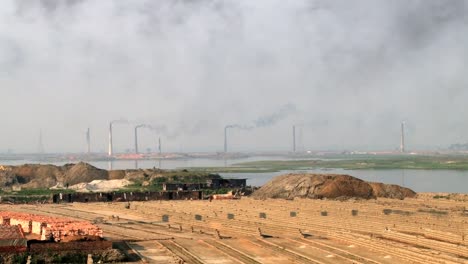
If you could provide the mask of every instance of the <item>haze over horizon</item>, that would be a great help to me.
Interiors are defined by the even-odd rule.
[[[2,0],[0,4],[0,81],[2,122],[0,137],[0,151],[36,152],[40,130],[46,152],[85,152],[85,131],[91,128],[92,151],[107,151],[109,122],[123,118],[130,122],[114,125],[114,146],[117,153],[133,148],[133,125],[150,124],[158,130],[140,129],[140,149],[157,147],[157,134],[163,139],[163,149],[169,151],[222,151],[225,125],[250,126],[254,129],[229,129],[229,149],[233,151],[251,150],[291,150],[292,124],[302,125],[302,143],[306,149],[318,150],[333,149],[391,150],[399,148],[400,122],[405,120],[407,148],[433,148],[468,142],[468,121],[464,115],[468,98],[468,3],[464,1],[411,0],[405,1],[362,0],[352,1],[298,0],[294,1],[274,0],[138,0],[128,1],[106,0]]]

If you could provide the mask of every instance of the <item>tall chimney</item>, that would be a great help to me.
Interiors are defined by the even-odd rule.
[[[227,132],[228,126],[225,126],[224,131],[224,152],[227,153]]]
[[[88,128],[86,134],[87,149],[87,153],[90,154],[91,150],[90,145],[90,128]]]
[[[137,154],[139,154],[138,147],[138,128],[141,126],[139,125],[137,126],[135,126],[134,131],[134,136],[135,152]]]
[[[109,127],[109,142],[108,155],[111,156],[113,155],[113,150],[112,135],[112,122],[110,122]]]
[[[159,136],[158,141],[159,145],[158,146],[159,154],[161,155],[162,152],[161,139]]]
[[[404,122],[402,122],[401,125],[401,137],[400,148],[400,152],[403,153],[405,152],[405,145],[404,130]]]
[[[295,154],[296,150],[296,131],[295,133],[296,129],[296,127],[297,126],[293,125],[293,151]]]

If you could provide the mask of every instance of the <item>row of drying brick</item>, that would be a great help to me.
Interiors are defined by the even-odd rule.
[[[0,222],[4,225],[19,225],[25,234],[30,234],[39,235],[41,240],[67,241],[71,241],[85,239],[95,240],[103,237],[102,229],[85,221],[78,221],[68,218],[59,218],[32,214],[13,212],[4,212],[6,211],[0,213]]]

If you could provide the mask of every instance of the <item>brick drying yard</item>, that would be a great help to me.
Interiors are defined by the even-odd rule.
[[[116,241],[126,240],[130,247],[141,257],[143,262],[158,263],[261,263],[468,263],[468,221],[467,202],[433,198],[427,197],[401,200],[389,199],[340,201],[300,199],[290,200],[254,200],[246,197],[239,200],[189,201],[165,201],[131,202],[129,210],[126,203],[87,203],[28,205],[0,205],[0,211],[14,211],[72,218],[94,222],[103,230],[105,238]]]

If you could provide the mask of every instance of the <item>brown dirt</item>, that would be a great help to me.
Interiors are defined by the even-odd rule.
[[[11,173],[15,175],[18,183],[23,184],[27,188],[42,188],[52,186],[56,184],[63,179],[65,166],[59,167],[52,165],[24,164],[26,165],[12,167]]]
[[[76,164],[69,169],[66,173],[63,182],[72,185],[83,182],[90,182],[94,180],[108,180],[108,172],[105,170],[99,169],[90,165],[86,163],[81,162]]]
[[[34,164],[27,164],[16,166],[0,166],[0,188],[7,187],[15,187],[19,186],[26,189],[41,188],[50,188],[52,187],[61,188],[67,185],[71,186],[81,183],[88,183],[95,180],[127,180],[137,182],[144,182],[148,184],[157,179],[164,176],[165,171],[158,169],[147,169],[113,170],[109,171],[97,168],[87,163],[80,162],[76,164],[66,164],[62,166]],[[190,172],[181,172],[181,177],[185,176],[189,177],[192,176]],[[206,177],[221,177],[218,175],[212,175],[206,174]]]
[[[108,172],[109,174],[109,180],[122,179],[124,179],[125,175],[126,175],[125,170],[113,170]]]
[[[67,216],[89,221],[99,217],[106,221],[98,225],[104,230],[104,236],[112,241],[130,240],[129,246],[148,263],[181,263],[182,259],[189,263],[265,263],[269,264],[284,263],[380,263],[384,264],[403,263],[465,263],[468,258],[468,225],[464,211],[465,202],[448,199],[434,199],[430,193],[425,200],[418,197],[401,200],[384,198],[370,199],[354,199],[345,201],[301,199],[288,200],[280,199],[254,200],[246,197],[239,200],[205,201],[158,201],[132,202],[129,210],[124,203],[86,203],[31,205],[0,205],[0,210],[25,211],[50,215]],[[168,222],[160,222],[164,215],[168,216]],[[202,216],[202,221],[194,220],[195,215]],[[228,219],[228,214],[234,215],[234,219]]]
[[[351,176],[347,175],[317,174],[287,174],[275,178],[253,193],[252,197],[256,199],[279,198],[287,199],[302,198],[309,198],[316,199],[327,198],[332,199],[355,198],[371,199],[376,197],[395,198],[402,199],[408,197],[413,197],[417,194],[410,189],[394,185],[388,185],[380,183],[369,183]]]
[[[401,199],[408,198],[408,197],[412,198],[416,196],[416,192],[408,188],[402,187],[397,185],[389,184],[377,183],[373,182],[369,182],[369,183],[373,190],[374,195],[378,197]]]

